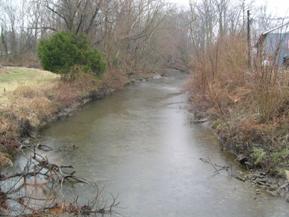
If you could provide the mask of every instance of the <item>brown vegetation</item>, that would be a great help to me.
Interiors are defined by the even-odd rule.
[[[266,66],[258,65],[251,71],[247,70],[246,41],[242,34],[227,36],[217,41],[213,44],[203,53],[192,61],[192,75],[188,87],[191,92],[191,98],[193,105],[195,111],[201,112],[202,116],[208,115],[213,119],[212,126],[219,136],[225,148],[237,155],[242,155],[246,157],[246,166],[250,168],[253,167],[261,167],[271,174],[284,175],[284,170],[289,168],[289,154],[287,145],[288,139],[288,120],[289,116],[288,109],[288,81],[289,75],[288,71],[279,71],[275,65]]]
[[[281,35],[286,31],[288,23],[272,19],[266,12],[266,7],[259,9],[245,3],[222,0],[204,0],[190,4],[191,13],[190,34],[192,39],[191,78],[187,85],[188,90],[190,91],[193,110],[197,119],[204,120],[206,116],[211,116],[212,126],[226,149],[236,155],[247,168],[260,168],[269,174],[280,175],[284,176],[285,172],[289,167],[288,137],[289,97],[288,81],[289,77],[289,70],[280,68],[278,57],[282,39]],[[265,36],[270,32],[281,33],[280,37],[272,51],[267,51]],[[250,14],[254,14],[254,22],[250,19]],[[251,11],[244,9],[249,7]],[[263,32],[267,32],[264,36]]]

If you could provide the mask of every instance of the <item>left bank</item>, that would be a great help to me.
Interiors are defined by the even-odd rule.
[[[134,81],[139,78],[150,77],[147,75],[139,75],[131,79],[123,74],[115,74],[108,71],[101,79],[86,73],[79,73],[75,79],[63,80],[60,76],[44,70],[19,67],[2,67],[0,70],[0,168],[4,168],[13,165],[13,159],[16,154],[27,141],[35,136],[39,130],[50,122],[70,114],[81,106],[93,100],[101,99],[119,89],[130,83],[130,80]]]

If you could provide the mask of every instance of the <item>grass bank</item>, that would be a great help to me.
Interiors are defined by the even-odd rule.
[[[109,69],[100,79],[91,74],[78,72],[75,79],[65,80],[58,75],[50,72],[38,69],[19,67],[2,67],[0,70],[0,168],[12,165],[13,158],[26,138],[35,135],[37,131],[48,123],[63,116],[66,116],[76,109],[80,106],[92,100],[100,99],[111,93],[124,87],[128,84],[141,80],[150,78],[155,74],[149,73],[136,73],[130,76],[116,69]]]
[[[11,164],[6,158],[11,159],[17,150],[21,145],[21,140],[25,137],[29,137],[34,132],[48,122],[52,120],[67,109],[78,106],[91,96],[92,93],[97,94],[102,86],[101,82],[91,75],[87,74],[83,74],[78,78],[69,82],[62,80],[59,76],[47,71],[42,70],[17,67],[2,67],[0,74],[0,124],[0,152],[1,166],[6,166],[7,162]]]
[[[90,97],[92,93],[97,93],[102,85],[100,81],[89,75],[82,75],[76,80],[69,82],[63,81],[59,76],[47,71],[42,70],[17,67],[2,67],[0,74],[0,152],[0,166],[4,167],[12,163],[10,160],[21,145],[21,140],[25,137],[31,136],[32,132],[37,130],[47,122],[53,119],[67,109],[70,109],[84,102],[83,100]]]

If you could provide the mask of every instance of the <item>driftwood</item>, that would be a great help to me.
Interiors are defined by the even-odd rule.
[[[211,165],[214,170],[214,172],[212,176],[215,176],[219,174],[223,171],[227,171],[226,172],[230,171],[231,167],[227,166],[225,166],[219,165],[211,161],[211,160],[209,157],[208,159],[200,158],[201,161],[205,163]]]
[[[60,198],[64,195],[62,193],[63,186],[67,183],[71,183],[76,184],[81,183],[87,185],[91,185],[88,181],[75,175],[76,171],[73,170],[73,166],[68,166],[58,165],[50,162],[47,158],[36,152],[37,146],[34,146],[30,151],[29,155],[26,159],[26,164],[22,171],[12,174],[7,175],[1,174],[0,177],[0,216],[8,216],[17,217],[23,216],[30,217],[50,215],[71,214],[79,216],[87,216],[99,214],[103,215],[112,214],[113,211],[118,205],[116,198],[112,197],[112,202],[108,205],[100,205],[99,201],[100,201],[103,191],[96,188],[95,197],[86,204],[79,204],[77,196],[73,202],[67,202]],[[40,189],[43,194],[37,193]]]

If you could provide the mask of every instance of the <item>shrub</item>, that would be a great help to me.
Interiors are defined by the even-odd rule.
[[[100,52],[99,52],[95,49],[88,49],[85,55],[86,61],[87,59],[87,63],[86,65],[90,71],[91,70],[93,72],[104,72],[106,68],[106,65]]]
[[[266,158],[266,152],[263,150],[265,149],[254,147],[252,152],[251,155],[251,156],[254,160],[254,164],[257,165],[258,165],[263,162]]]
[[[88,71],[92,72],[98,76],[104,72],[106,68],[106,64],[104,59],[102,55],[98,50],[91,48],[91,47],[87,39],[84,35],[75,35],[71,33],[64,32],[60,32],[47,39],[41,41],[38,47],[38,55],[40,59],[42,65],[44,69],[60,74],[66,74],[70,72],[71,68],[75,65],[80,65],[84,67]]]
[[[114,68],[110,68],[105,75],[103,81],[106,86],[111,88],[114,89],[118,90],[123,88],[129,81],[126,73],[119,69]]]

